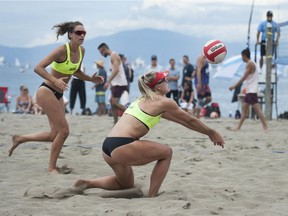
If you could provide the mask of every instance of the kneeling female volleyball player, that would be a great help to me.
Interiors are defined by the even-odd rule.
[[[167,72],[149,72],[138,79],[138,85],[142,96],[130,105],[120,119],[114,126],[106,138],[102,147],[104,159],[113,170],[115,175],[88,180],[80,179],[75,182],[74,187],[81,189],[98,188],[109,190],[117,190],[130,188],[134,186],[134,176],[132,166],[144,165],[154,161],[157,161],[151,175],[150,186],[148,194],[149,197],[156,197],[169,168],[172,155],[172,149],[166,145],[154,141],[144,140],[140,138],[148,133],[150,129],[158,123],[161,117],[178,123],[190,129],[209,136],[210,140],[216,145],[224,147],[224,142],[220,134],[207,126],[198,119],[179,108],[175,101],[165,96],[170,90],[166,79]]]

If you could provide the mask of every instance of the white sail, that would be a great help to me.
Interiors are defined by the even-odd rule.
[[[21,64],[18,58],[15,58],[15,65],[16,67],[20,67],[21,65]]]
[[[0,66],[4,65],[5,60],[4,56],[0,56]]]

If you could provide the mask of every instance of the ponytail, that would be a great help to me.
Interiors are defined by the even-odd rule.
[[[68,37],[69,41],[71,39],[69,35],[70,32],[73,32],[76,26],[80,25],[84,26],[83,25],[81,22],[78,21],[74,22],[66,22],[55,25],[54,25],[52,29],[57,28],[56,33],[57,36],[56,37],[58,41],[58,37],[63,35],[68,32]]]
[[[154,70],[153,72],[149,72],[144,75],[140,76],[138,79],[138,87],[142,95],[142,97],[146,98],[146,99],[150,98],[151,99],[155,99],[157,94],[155,91],[148,86],[151,82],[152,83],[156,76]]]

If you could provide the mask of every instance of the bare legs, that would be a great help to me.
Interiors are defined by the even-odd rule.
[[[260,106],[257,102],[257,104],[255,104],[252,106],[259,118],[260,118],[262,125],[264,131],[268,130],[268,127],[264,116],[260,108]]]
[[[242,114],[239,122],[237,127],[234,129],[231,130],[236,131],[240,130],[244,122],[247,117],[248,114],[249,104],[244,102],[242,106]],[[263,129],[265,132],[268,128],[265,118],[262,113],[262,112],[258,103],[254,104],[252,106],[256,113],[260,119],[263,127]]]
[[[76,181],[74,185],[75,187],[79,187],[83,189],[96,188],[101,188],[107,190],[117,190],[130,188],[134,186],[134,176],[133,171],[131,167],[122,166],[121,171],[123,171],[124,172],[118,174],[118,176],[114,175],[115,176],[110,176],[100,177],[96,179],[90,180],[86,180],[80,179]],[[116,167],[114,171],[119,172]],[[113,167],[117,166],[121,166],[119,165],[116,165]],[[123,177],[120,176],[123,175]]]
[[[102,115],[106,115],[106,104],[104,103],[98,103],[98,106],[97,115],[102,116]]]
[[[261,56],[260,59],[259,63],[260,61],[260,68],[262,71],[262,69],[264,62],[263,56]]]
[[[123,105],[119,103],[120,98],[115,98],[111,97],[110,101],[111,105],[112,113],[114,120],[114,124],[116,124],[118,120],[118,109],[124,112],[126,109],[124,105],[123,107]]]
[[[118,190],[123,189],[130,188],[134,186],[134,175],[131,166],[144,165],[154,161],[157,161],[153,169],[150,180],[150,186],[148,194],[149,197],[153,197],[157,196],[157,194],[166,175],[169,169],[172,156],[172,150],[168,146],[154,142],[150,141],[141,141],[136,141],[133,143],[116,148],[112,153],[112,158],[103,153],[104,160],[108,163],[113,170],[116,176],[108,176],[90,180],[86,180],[80,179],[75,182],[74,186],[84,189],[93,188],[100,188],[108,190]]]
[[[242,112],[240,120],[237,127],[234,129],[233,130],[235,131],[240,130],[244,122],[247,117],[248,113],[249,105],[248,103],[243,103],[242,108]]]
[[[51,90],[45,87],[40,87],[37,92],[37,100],[39,104],[47,115],[48,116],[51,132],[45,132],[33,134],[21,135],[17,135],[13,136],[12,141],[12,146],[9,150],[9,156],[11,156],[14,150],[22,143],[31,141],[48,142],[52,142],[49,163],[48,171],[54,173],[58,173],[56,163],[61,150],[64,143],[69,134],[69,129],[68,124],[65,117],[65,112],[64,107],[63,98],[58,101]]]
[[[148,195],[149,197],[153,197],[157,196],[157,194],[166,175],[170,166],[171,158],[172,157],[169,157],[167,158],[162,160],[158,160],[155,166],[151,175],[150,183],[150,187]],[[172,156],[172,150],[171,152],[171,156]]]
[[[199,102],[198,100],[198,103],[201,103],[202,100],[202,103],[200,108],[199,106],[195,108],[195,111],[196,109],[195,114],[198,119],[200,116],[201,107],[207,106],[205,105],[209,104],[212,100],[212,98],[213,97],[209,96],[204,99],[198,98]]]
[[[21,144],[30,141],[37,141],[44,142],[53,141],[52,136],[51,138],[51,133],[47,132],[43,132],[43,133],[34,134],[20,135],[14,135],[12,138],[12,146],[9,150],[9,157],[11,156],[14,150],[15,149]]]

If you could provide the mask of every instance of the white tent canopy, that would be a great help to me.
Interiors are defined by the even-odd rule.
[[[214,75],[213,78],[222,78],[231,79],[235,77],[241,77],[243,74],[245,70],[246,63],[242,61],[242,57],[241,55],[237,55],[231,57],[226,60],[220,65],[217,67],[217,71]],[[272,69],[272,73],[277,73],[278,77],[280,75],[287,76],[288,74],[288,66],[286,65],[277,65],[277,67]],[[266,64],[264,64],[261,71],[259,67],[259,66],[258,62],[257,65],[258,73],[266,74]],[[251,52],[251,60],[255,60],[255,52]],[[256,59],[260,59],[260,55],[258,58],[259,52]]]

